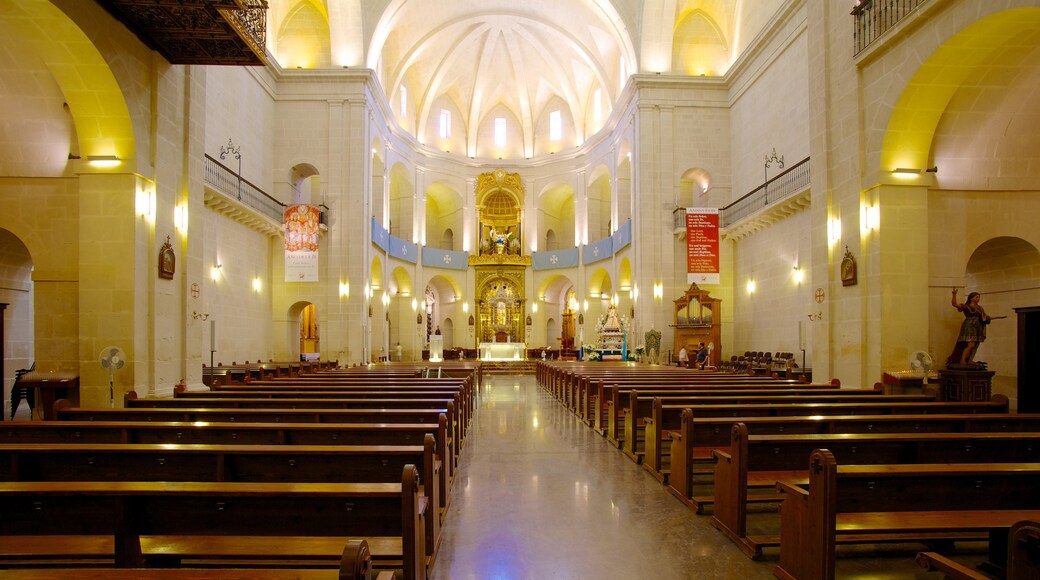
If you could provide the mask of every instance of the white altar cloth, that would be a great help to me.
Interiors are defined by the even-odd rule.
[[[524,343],[502,342],[486,342],[479,345],[480,360],[487,361],[495,361],[526,360],[526,346]]]

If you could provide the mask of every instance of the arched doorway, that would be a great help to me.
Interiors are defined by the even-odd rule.
[[[316,308],[314,304],[308,304],[301,312],[299,321],[300,349],[301,355],[306,358],[309,355],[316,355],[320,354],[320,343],[318,318]]]
[[[8,230],[0,228],[0,305],[0,322],[3,326],[3,342],[0,346],[4,362],[0,367],[2,374],[3,413],[9,419],[14,410],[9,403],[16,370],[31,368],[35,355],[35,321],[34,310],[35,304],[32,277],[33,263],[28,249],[20,239]]]

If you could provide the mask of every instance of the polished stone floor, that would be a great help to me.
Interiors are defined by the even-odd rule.
[[[710,524],[708,516],[696,514],[670,495],[663,486],[538,387],[533,376],[485,376],[471,430],[467,436],[438,555],[433,570],[433,580],[589,579],[640,578],[667,579],[738,579],[771,578],[778,553],[767,553],[762,561],[751,561]],[[851,552],[838,560],[837,578],[884,579],[937,578],[917,571],[912,557],[921,546],[904,546],[881,558],[875,551],[859,556]]]

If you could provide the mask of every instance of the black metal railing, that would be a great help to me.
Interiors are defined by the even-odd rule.
[[[770,205],[793,195],[808,188],[810,184],[810,161],[808,157],[798,163],[732,203],[721,209],[720,227],[728,227]]]
[[[205,157],[206,163],[205,183],[226,196],[236,200],[278,223],[282,223],[284,219],[285,204],[277,200],[206,153]]]
[[[851,13],[854,17],[854,54],[858,54],[896,25],[901,20],[929,0],[860,0]]]

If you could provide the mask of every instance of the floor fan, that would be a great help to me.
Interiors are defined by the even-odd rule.
[[[110,407],[114,407],[114,373],[125,365],[126,358],[123,350],[118,347],[105,347],[100,354],[100,363],[103,368],[108,370],[109,376],[109,399]]]

